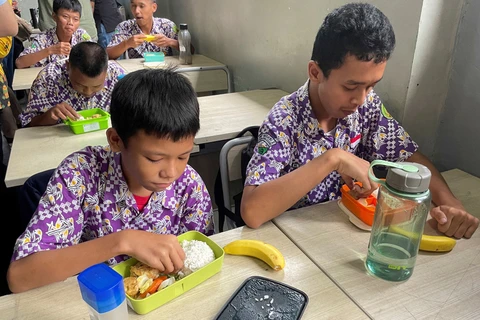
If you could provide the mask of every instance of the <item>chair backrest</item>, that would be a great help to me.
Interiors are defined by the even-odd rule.
[[[229,178],[228,157],[229,152],[236,146],[241,145],[246,145],[241,152],[240,166],[239,167],[241,171],[240,174],[243,184],[246,179],[246,168],[253,154],[254,149],[258,139],[258,126],[255,126],[246,128],[239,133],[237,137],[227,142],[222,148],[220,155],[220,170],[218,171],[214,186],[214,196],[216,205],[217,205],[219,217],[219,232],[223,231],[223,226],[226,216],[234,222],[237,227],[245,225],[245,224],[241,217],[240,207],[242,192],[233,196],[235,207],[234,212],[232,212],[230,204]],[[252,136],[246,136],[248,132]]]

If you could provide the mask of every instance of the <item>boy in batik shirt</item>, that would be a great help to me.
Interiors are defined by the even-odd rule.
[[[455,198],[438,171],[429,160],[418,151],[418,147],[396,120],[392,118],[373,89],[383,76],[387,61],[395,46],[395,37],[393,29],[387,17],[370,3],[352,3],[334,10],[327,16],[316,37],[311,60],[308,65],[309,80],[297,91],[281,99],[272,109],[259,130],[258,144],[247,168],[247,176],[241,204],[241,215],[248,226],[256,227],[278,216],[288,209],[301,207],[340,198],[340,189],[343,182],[363,197],[369,194],[378,186],[369,180],[368,174],[370,162],[376,159],[391,161],[407,161],[419,163],[428,167],[432,173],[430,189],[435,207],[430,213],[438,223],[438,230],[449,236],[469,238],[476,230],[479,220],[467,212],[459,200]],[[362,183],[364,187],[352,184],[355,180]]]
[[[78,43],[85,41],[91,41],[90,35],[84,30],[79,28],[81,16],[82,7],[78,0],[54,0],[53,5],[53,17],[56,23],[56,27],[47,30],[43,33],[36,36],[33,40],[30,46],[23,51],[16,60],[16,66],[20,69],[32,66],[37,67],[41,67],[45,66],[49,63],[68,58],[71,48]]]
[[[88,147],[67,157],[55,171],[26,230],[17,240],[7,278],[12,292],[19,292],[63,280],[80,272],[89,266],[105,261],[112,265],[131,256],[162,272],[170,273],[182,268],[185,256],[176,236],[190,230],[196,230],[210,236],[214,231],[211,201],[204,183],[196,171],[186,164],[194,145],[194,137],[199,129],[199,107],[195,92],[188,80],[172,70],[140,70],[129,74],[119,81],[112,94],[111,113],[112,127],[107,130],[108,147]]]
[[[142,58],[145,52],[164,52],[165,55],[172,55],[172,48],[178,49],[178,30],[176,24],[167,19],[154,17],[153,14],[157,9],[157,5],[155,0],[131,0],[131,11],[136,18],[122,22],[118,25],[108,46],[107,51],[110,59],[117,59],[128,49],[128,58]],[[147,35],[153,35],[154,39],[151,40],[147,39]]]
[[[53,125],[69,118],[78,119],[79,115],[76,111],[95,108],[100,108],[108,112],[110,107],[111,94],[119,76],[124,74],[124,70],[113,61],[109,61],[105,50],[99,44],[92,42],[82,42],[73,47],[69,57],[69,61],[61,61],[49,64],[41,71],[32,85],[28,104],[24,112],[18,116],[23,127],[28,126]]]

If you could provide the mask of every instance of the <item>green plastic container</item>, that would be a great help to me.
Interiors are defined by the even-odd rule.
[[[163,52],[145,52],[144,55],[145,62],[164,62],[165,60],[165,56]]]
[[[224,249],[202,233],[195,231],[189,231],[177,237],[180,242],[184,240],[196,240],[206,242],[214,252],[215,256],[215,260],[198,270],[169,286],[143,299],[134,299],[127,295],[127,303],[137,314],[145,314],[159,307],[184,293],[198,285],[214,275],[220,271],[223,264],[224,254]],[[113,269],[123,276],[124,278],[130,276],[130,267],[138,262],[135,258],[131,258],[114,266]]]
[[[68,118],[64,123],[70,127],[74,134],[80,134],[109,128],[108,127],[108,121],[110,114],[104,110],[99,108],[92,108],[94,109],[82,110],[76,112],[85,118],[90,117],[96,114],[100,114],[101,116],[97,118],[93,119],[79,120],[74,121]]]

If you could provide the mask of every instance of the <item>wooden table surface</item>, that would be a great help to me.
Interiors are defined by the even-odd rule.
[[[335,282],[369,315],[375,319],[480,319],[480,230],[476,232],[472,238],[458,240],[454,249],[448,253],[429,253],[420,251],[412,277],[403,283],[390,282],[376,278],[367,274],[364,263],[366,257],[370,233],[359,229],[350,223],[347,217],[339,208],[335,201],[287,212],[275,219],[274,223]],[[443,174],[453,192],[464,204],[467,210],[475,216],[480,218],[480,179],[459,170],[450,170]],[[427,227],[427,232],[431,234],[433,229]]]
[[[284,254],[286,261],[286,267],[280,271],[274,271],[261,261],[251,257],[226,255],[223,266],[221,271],[203,283],[159,308],[145,315],[139,316],[129,309],[129,319],[212,319],[244,280],[255,275],[270,278],[293,286],[305,292],[309,297],[309,302],[302,319],[369,319],[366,315],[328,278],[275,226],[270,222],[258,229],[239,228],[211,236],[221,247],[236,239],[256,239],[268,242],[276,246]],[[0,297],[0,312],[2,319],[88,319],[88,309],[81,297],[76,278],[72,277],[61,283],[54,284],[19,294],[13,294]]]
[[[22,185],[29,177],[36,173],[55,168],[66,156],[87,146],[106,145],[107,141],[104,130],[77,135],[73,134],[68,126],[61,124],[54,126],[44,126],[20,129],[16,131],[9,160],[5,181],[7,187]],[[197,145],[234,138],[243,128],[254,125],[260,125],[271,108],[286,92],[279,90],[254,90],[245,92],[199,97],[200,109],[200,124],[201,128],[194,141]]]
[[[226,72],[222,70],[210,70],[201,72],[195,71],[184,73],[191,82],[197,92],[204,92],[222,90],[228,90],[228,81]],[[12,85],[13,90],[19,90],[30,89],[33,82],[42,68],[43,67],[31,67],[33,68],[17,69],[15,70]],[[164,57],[167,64],[176,66],[180,69],[200,67],[225,67],[224,64],[202,55],[193,55],[191,65],[180,65],[179,62],[178,56],[174,56]],[[144,61],[143,57],[138,59],[129,59],[115,60],[118,64],[124,68],[127,73],[146,68],[142,65]]]

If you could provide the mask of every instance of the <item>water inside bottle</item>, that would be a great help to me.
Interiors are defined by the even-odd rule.
[[[412,241],[407,237],[400,234],[389,232],[382,232],[372,239],[373,244],[369,246],[369,249],[366,262],[366,269],[372,274],[383,279],[391,281],[403,281],[408,279],[412,274],[418,250]]]

